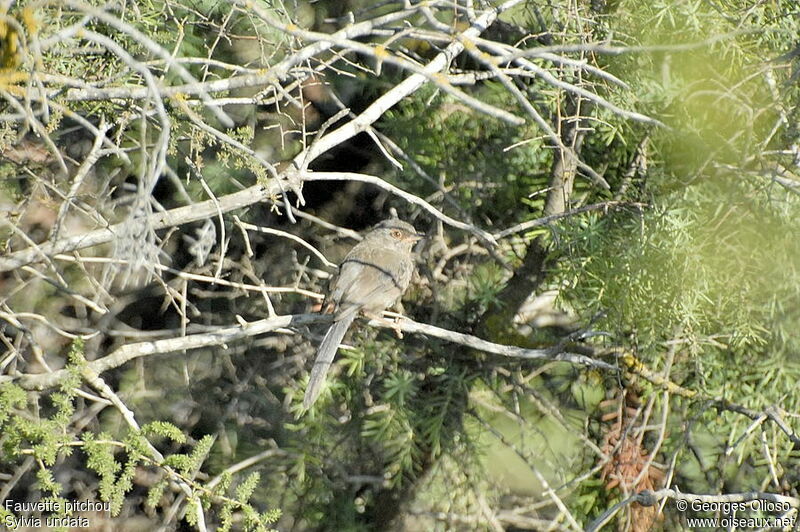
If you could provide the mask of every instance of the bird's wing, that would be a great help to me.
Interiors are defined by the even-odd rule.
[[[407,264],[410,260],[401,253],[383,248],[355,247],[340,266],[340,273],[333,290],[332,297],[341,310],[352,307],[383,310],[400,297],[407,286],[412,265]]]

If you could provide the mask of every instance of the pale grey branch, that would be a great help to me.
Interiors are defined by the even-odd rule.
[[[286,328],[331,321],[332,316],[327,314],[300,314],[277,316],[239,326],[221,328],[217,331],[200,333],[181,337],[135,343],[121,346],[110,354],[88,363],[88,369],[98,374],[123,365],[132,360],[142,357],[221,345]],[[383,320],[371,320],[368,325],[429,336],[474,349],[507,357],[531,360],[554,360],[611,371],[618,371],[617,366],[583,355],[566,352],[556,349],[531,349],[494,343],[474,336],[445,329],[404,318],[394,323]],[[27,390],[43,390],[57,385],[69,373],[64,368],[50,373],[9,376],[0,376],[0,383],[11,382]]]

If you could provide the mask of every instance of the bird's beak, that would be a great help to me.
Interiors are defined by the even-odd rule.
[[[425,238],[427,236],[423,233],[417,233],[409,236],[408,239],[409,240],[413,242],[416,242]]]

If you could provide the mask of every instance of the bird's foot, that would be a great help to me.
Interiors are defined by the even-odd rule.
[[[395,313],[387,312],[386,314],[393,318],[390,320],[385,318],[382,314],[378,313],[369,313],[365,312],[365,316],[369,318],[383,323],[390,327],[395,333],[398,339],[403,339],[403,334],[399,327],[399,323],[403,316]]]

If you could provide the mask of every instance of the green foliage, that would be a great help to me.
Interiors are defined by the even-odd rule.
[[[250,499],[260,480],[260,476],[258,472],[254,472],[247,477],[236,489],[236,498],[241,502],[246,502]]]
[[[198,527],[198,517],[197,513],[201,507],[201,503],[200,499],[196,497],[191,497],[187,502],[186,509],[184,517],[188,524],[194,527]]]
[[[184,443],[186,440],[186,435],[176,426],[174,424],[162,421],[154,421],[142,426],[141,431],[142,435],[146,437],[156,436],[168,439],[171,441],[178,443]]]
[[[100,499],[111,503],[112,515],[118,515],[125,501],[125,496],[132,488],[132,478],[139,465],[154,464],[147,447],[149,443],[144,434],[165,436],[175,441],[185,441],[185,436],[169,423],[153,422],[140,431],[130,431],[127,437],[121,442],[114,441],[109,434],[94,435],[88,432],[83,435],[83,448],[87,458],[87,467],[100,476]],[[259,473],[251,473],[236,489],[233,499],[223,496],[230,489],[231,479],[229,474],[212,492],[199,484],[187,506],[185,517],[189,524],[196,525],[198,505],[210,506],[215,499],[221,500],[220,515],[223,527],[230,527],[234,509],[243,512],[246,530],[267,530],[266,525],[275,521],[281,513],[272,511],[259,514],[248,502],[259,482]],[[184,478],[193,478],[208,455],[214,442],[213,436],[207,435],[196,443],[191,453],[187,454],[176,453],[166,456],[158,466],[175,469]],[[152,508],[158,505],[165,489],[169,484],[167,476],[153,485],[148,492],[145,504]],[[117,460],[115,450],[123,450],[126,456],[124,460]]]
[[[494,263],[487,263],[477,266],[469,278],[465,296],[465,303],[474,304],[484,311],[492,304],[498,303],[496,296],[497,292],[503,287],[504,275],[503,269],[498,265]]]
[[[56,497],[62,491],[62,486],[54,480],[52,472],[48,469],[44,468],[40,468],[37,472],[37,479],[40,489],[45,493],[49,493],[51,497]]]
[[[724,397],[758,411],[776,404],[789,411],[797,411],[800,405],[795,389],[800,376],[800,364],[795,355],[800,345],[796,326],[797,308],[790,303],[800,298],[800,273],[787,265],[800,263],[800,244],[788,228],[800,212],[800,203],[795,195],[765,189],[759,180],[727,174],[704,178],[672,194],[662,196],[640,214],[588,218],[591,223],[574,228],[557,271],[569,289],[562,291],[563,302],[585,316],[601,316],[593,327],[610,333],[614,343],[628,345],[656,372],[667,364],[666,345],[676,346],[670,372],[671,379],[708,397]],[[771,466],[760,460],[761,444],[756,437],[743,440],[737,449],[738,463],[750,463],[750,475],[732,464],[723,451],[733,436],[747,427],[699,402],[690,407],[694,411],[693,442],[705,451],[699,465],[686,446],[682,417],[670,419],[665,453],[678,453],[677,470],[687,489],[702,493],[712,489],[709,478],[728,483],[737,490],[758,489],[753,480],[767,474]],[[783,446],[775,458],[786,466],[798,462],[790,448]],[[713,474],[701,465],[719,463]]]
[[[54,393],[49,397],[56,411],[52,419],[65,433],[71,417],[75,411],[74,402],[76,395],[76,390],[79,386],[81,381],[81,371],[86,362],[84,356],[84,344],[82,338],[76,338],[72,343],[67,357],[68,363],[68,376],[62,380],[59,386],[59,392]]]
[[[5,430],[4,424],[12,418],[12,410],[24,408],[27,403],[27,398],[24,390],[16,385],[8,383],[0,384],[0,430]]]
[[[385,114],[384,127],[390,136],[399,139],[403,150],[414,158],[433,179],[440,180],[450,196],[456,199],[460,207],[476,218],[484,214],[490,215],[499,225],[515,219],[503,217],[504,213],[517,214],[519,202],[531,193],[546,187],[547,171],[552,160],[550,150],[543,149],[544,144],[532,126],[516,129],[507,127],[500,121],[483,119],[474,111],[446,95],[435,95],[432,89],[422,89]],[[396,179],[423,196],[436,191],[435,184],[428,182],[408,167]],[[499,84],[487,83],[481,90],[483,99],[501,107],[511,105],[510,97]],[[518,147],[505,151],[510,147],[520,143]]]
[[[221,522],[219,530],[224,532],[231,530],[233,524],[233,509],[238,508],[243,514],[243,530],[264,531],[270,530],[268,525],[274,523],[280,518],[281,512],[277,510],[260,513],[248,502],[258,487],[261,475],[257,472],[253,472],[244,479],[235,489],[234,498],[225,500],[220,511],[220,518]],[[223,491],[228,489],[228,481]]]
[[[144,466],[173,467],[184,477],[190,478],[195,475],[208,455],[214,442],[214,436],[207,435],[200,439],[189,454],[174,453],[169,455],[159,464],[153,459],[151,451],[152,440],[165,439],[177,443],[186,443],[187,435],[171,422],[155,421],[147,424],[139,431],[129,430],[123,439],[118,440],[109,432],[94,433],[84,430],[77,439],[72,433],[71,424],[75,406],[76,391],[81,385],[81,372],[86,363],[83,354],[83,342],[75,339],[68,355],[67,376],[61,381],[58,391],[49,395],[54,411],[51,416],[32,419],[17,413],[28,406],[28,398],[24,390],[12,384],[3,384],[0,388],[0,428],[3,434],[4,460],[15,460],[21,455],[31,455],[40,461],[41,467],[35,472],[39,488],[46,496],[43,500],[61,500],[60,508],[65,508],[64,502],[69,499],[60,497],[64,487],[54,479],[53,468],[57,466],[58,459],[67,455],[74,447],[80,447],[86,457],[85,466],[99,477],[97,494],[100,500],[110,503],[112,517],[120,515],[133,487],[133,479],[138,469]],[[233,500],[224,495],[230,488],[232,478],[229,473],[212,492],[197,484],[196,493],[209,501],[221,500],[221,514],[231,519],[235,510],[243,513],[246,530],[267,530],[269,524],[279,519],[280,511],[259,512],[247,502],[258,485],[259,473],[254,473],[238,486]],[[170,478],[168,474],[149,488],[145,504],[155,509],[169,484]],[[192,505],[186,514],[190,523],[195,516]]]
[[[7,384],[0,386],[0,427],[4,432],[3,447],[9,458],[16,458],[24,447],[28,447],[32,455],[46,466],[53,466],[59,454],[68,455],[72,450],[65,445],[71,439],[67,429],[75,409],[74,405],[77,388],[80,382],[79,367],[82,360],[83,343],[77,338],[73,343],[68,356],[71,363],[67,367],[67,376],[61,381],[58,391],[51,394],[49,399],[55,411],[49,416],[40,415],[35,417],[29,417],[16,412],[28,406],[28,400],[23,390],[13,385]],[[48,488],[55,488],[54,484],[47,482]],[[50,478],[42,476],[43,482]]]
[[[800,202],[769,179],[797,175],[798,60],[775,61],[800,39],[799,19],[786,2],[732,3],[621,1],[522,3],[483,34],[510,53],[513,46],[531,49],[526,58],[555,77],[618,106],[653,116],[668,127],[643,126],[583,97],[569,96],[537,74],[514,77],[513,84],[558,134],[570,123],[570,107],[579,105],[585,131],[578,155],[611,184],[606,192],[578,172],[568,208],[613,198],[638,205],[597,211],[503,239],[493,251],[446,225],[427,245],[419,282],[407,302],[414,318],[505,343],[587,353],[595,347],[624,347],[637,355],[648,369],[699,395],[679,398],[639,375],[601,373],[562,362],[533,362],[487,355],[416,334],[400,339],[355,326],[350,349],[341,349],[320,400],[307,414],[301,407],[305,356],[312,350],[301,336],[227,345],[224,357],[209,349],[120,369],[109,381],[143,424],[142,430],[112,407],[84,422],[92,396],[79,392],[86,369],[83,341],[75,340],[67,351],[67,375],[53,393],[27,392],[12,384],[0,385],[2,461],[14,467],[25,457],[35,458],[37,487],[49,499],[75,495],[75,486],[56,482],[59,467],[87,468],[96,475],[94,490],[121,521],[145,506],[157,520],[174,501],[176,482],[186,502],[177,518],[196,526],[201,511],[219,530],[264,530],[280,516],[274,505],[285,503],[296,528],[361,529],[373,525],[389,505],[413,507],[406,528],[452,527],[463,513],[476,528],[516,513],[486,511],[522,500],[537,512],[534,529],[556,512],[541,502],[556,493],[582,526],[621,496],[595,472],[605,426],[600,421],[602,401],[624,391],[643,399],[648,420],[633,428],[645,453],[660,445],[654,462],[675,464],[672,481],[699,492],[795,485],[798,455],[773,423],[708,406],[710,397],[729,399],[758,413],[779,404],[790,432],[798,428],[800,255],[796,227]],[[42,162],[0,164],[0,203],[12,202],[13,230],[0,229],[4,250],[29,221],[13,209],[38,202],[47,216],[57,201],[69,197],[70,231],[116,223],[125,215],[132,188],[141,184],[163,126],[149,98],[76,99],[76,91],[143,88],[141,71],[88,38],[90,30],[108,36],[148,68],[164,89],[186,83],[168,63],[148,50],[133,28],[163,47],[200,80],[223,80],[235,73],[262,74],[305,44],[255,16],[254,5],[271,17],[322,33],[360,17],[388,14],[402,3],[338,2],[256,3],[243,10],[224,2],[203,0],[189,4],[158,1],[97,7],[122,20],[114,26],[52,4],[12,3],[4,17],[21,20],[30,44],[49,42],[1,77],[9,95],[38,86],[28,82],[32,69],[50,76],[43,84],[52,99],[28,98],[21,128],[0,124],[0,155],[12,161],[17,142],[48,132],[73,169],[83,158],[71,153],[73,135],[92,140],[75,117],[111,125],[109,137],[131,160],[106,150],[78,187],[53,170],[52,154],[42,147]],[[452,216],[493,232],[540,216],[550,189],[554,148],[535,120],[519,128],[481,114],[431,83],[390,109],[374,127],[394,140],[427,176],[398,154],[403,170],[387,169],[388,179]],[[302,109],[276,104],[226,106],[237,126],[223,129],[195,94],[174,94],[163,99],[170,124],[168,164],[180,179],[158,184],[187,192],[153,194],[162,205],[208,198],[207,185],[217,197],[272,179],[263,165],[235,144],[243,144],[278,166],[298,153],[329,113],[334,94],[355,113],[408,74],[387,63],[378,77],[375,62],[337,42],[334,51],[301,60],[306,70],[337,58],[336,71],[315,72],[322,91],[311,98],[314,83],[287,89]],[[116,287],[86,273],[103,262],[68,263],[56,256],[40,282],[16,290],[3,304],[60,326],[84,319],[79,330],[99,329],[91,349],[117,345],[106,326],[116,307],[99,320],[79,302],[101,288],[114,298]],[[228,232],[217,278],[239,282],[320,290],[325,276],[277,243]],[[168,270],[163,285],[125,291],[125,298],[154,308],[151,289],[184,296],[156,327],[215,327],[235,315],[262,314],[264,310],[217,282],[202,287]],[[516,273],[533,238],[547,250],[547,272],[527,272],[529,291],[558,290],[556,309],[576,316],[564,328],[512,323],[503,289],[513,273],[494,260],[498,253]],[[416,62],[433,56],[450,38],[426,40],[428,23],[420,12],[397,24],[385,47]],[[494,77],[458,89],[493,106],[524,115],[507,87]],[[331,204],[309,196],[308,208],[338,224],[363,215],[345,204],[341,219],[325,210]],[[160,249],[182,269],[178,232],[163,231]],[[271,445],[278,457],[239,474],[235,466]],[[267,86],[212,92],[215,99],[270,95]],[[539,45],[584,47],[559,61],[531,50]],[[299,296],[274,295],[278,312],[306,311]],[[596,65],[628,84],[623,87],[575,65]],[[466,53],[453,60],[458,75],[480,66]],[[453,10],[434,12],[453,31],[463,22]],[[138,473],[153,479],[144,497],[133,482]],[[5,30],[3,64],[17,63]],[[661,414],[666,416],[663,439],[650,429]],[[386,35],[380,31],[358,41],[373,47]],[[254,207],[249,214],[268,224],[276,219]],[[414,222],[435,230],[435,221],[424,212]],[[59,361],[65,339],[43,356]],[[52,38],[85,24],[74,40]],[[12,285],[30,273],[19,271],[0,281]],[[288,86],[303,69],[277,75]],[[504,59],[496,64],[510,73],[521,65]],[[382,195],[364,211],[384,211]],[[593,45],[637,47],[594,52]],[[389,166],[376,155],[366,169]],[[303,219],[295,228],[318,236]],[[339,153],[323,163],[347,164]],[[233,356],[253,348],[259,357]],[[13,377],[16,362],[3,358]],[[212,488],[205,479],[221,471]]]
[[[364,438],[380,448],[385,461],[385,474],[393,485],[397,485],[402,479],[403,474],[413,472],[415,459],[419,454],[415,437],[415,433],[410,416],[413,415],[411,411],[390,406],[386,408],[374,409],[365,417],[361,434]]]
[[[116,461],[114,451],[116,447],[109,433],[102,433],[96,436],[90,432],[86,432],[81,436],[84,443],[83,450],[87,457],[86,466],[100,476],[99,491],[100,500],[112,503],[112,515],[117,515],[121,509],[124,493],[117,481],[117,474],[122,468],[121,464]]]
[[[575,291],[570,293],[571,304],[582,307],[585,313],[606,312],[602,326],[618,331],[636,330],[639,347],[653,346],[672,335],[678,326],[688,333],[692,349],[722,348],[750,360],[764,352],[764,346],[780,335],[786,339],[790,325],[782,311],[785,298],[797,293],[798,273],[783,266],[800,260],[800,245],[781,228],[785,223],[787,203],[772,205],[765,197],[751,199],[750,193],[761,194],[745,181],[733,182],[729,179],[707,180],[664,200],[664,204],[631,219],[596,218],[593,224],[576,234],[570,245],[571,265],[579,264],[580,282],[575,277]],[[790,203],[797,203],[792,197],[786,196]]]
[[[191,476],[193,472],[199,470],[202,463],[206,458],[210,449],[214,442],[214,438],[210,435],[205,435],[196,445],[191,454],[182,454],[176,453],[171,455],[164,460],[164,465],[176,468],[182,475]]]
[[[146,502],[146,506],[152,511],[159,503],[165,491],[169,484],[168,480],[164,478],[151,486],[148,490]]]
[[[405,406],[407,401],[411,399],[416,395],[418,386],[416,377],[410,372],[406,370],[402,370],[391,374],[385,381],[384,384],[385,389],[384,396],[385,399],[401,408]]]

